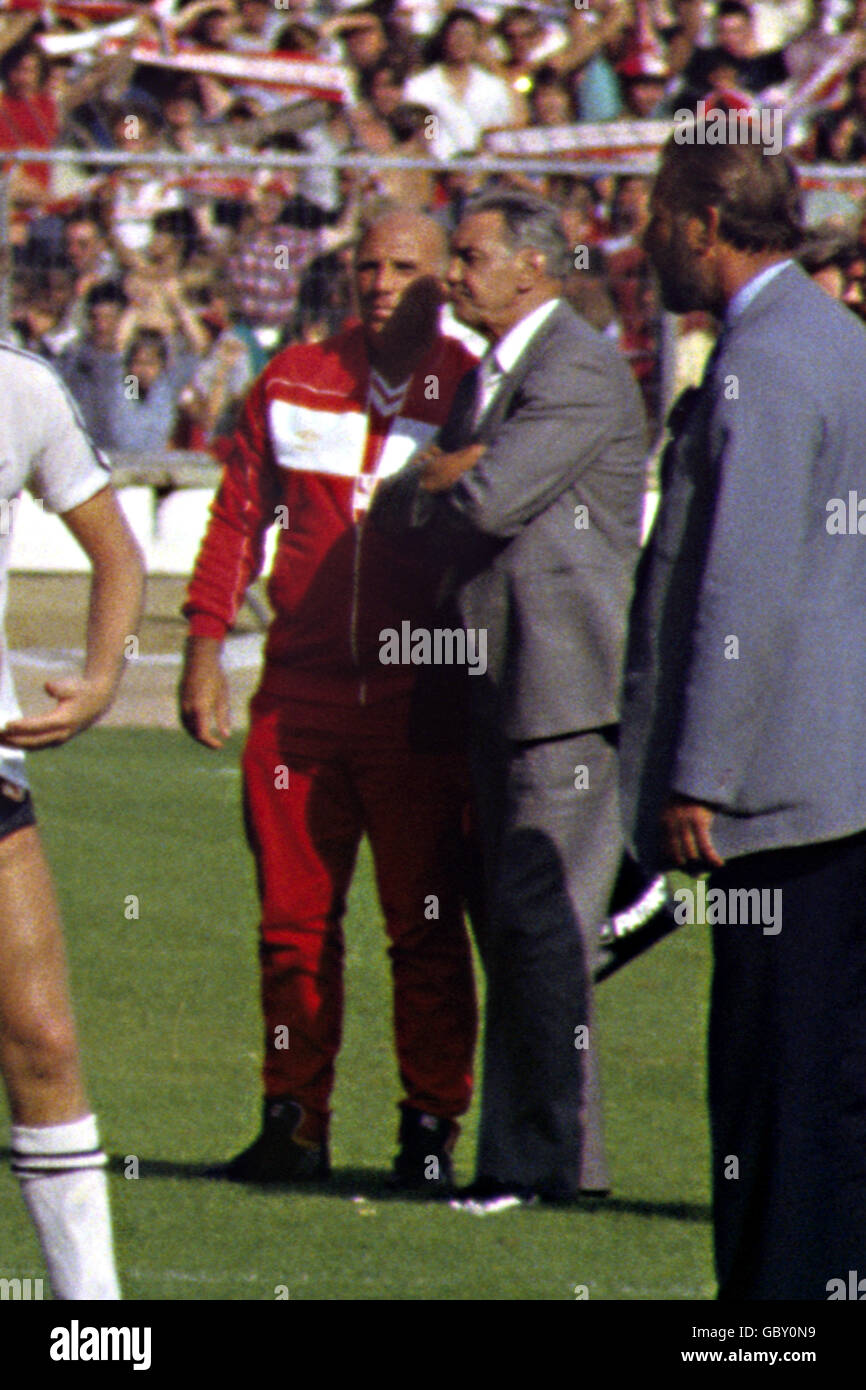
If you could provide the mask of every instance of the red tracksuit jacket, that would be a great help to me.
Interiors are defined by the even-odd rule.
[[[456,339],[440,336],[414,373],[404,396],[371,374],[361,326],[354,326],[318,344],[292,346],[277,355],[254,384],[228,448],[226,466],[184,605],[192,635],[225,637],[247,589],[262,567],[265,531],[277,521],[278,543],[267,592],[275,614],[267,639],[261,694],[339,704],[368,703],[410,689],[417,673],[414,668],[380,664],[381,632],[409,620],[414,627],[431,627],[434,578],[423,566],[411,539],[389,537],[365,525],[365,514],[376,479],[397,471],[445,423],[457,383],[476,360]]]

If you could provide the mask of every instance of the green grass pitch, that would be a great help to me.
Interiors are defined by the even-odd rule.
[[[238,739],[221,754],[209,754],[177,732],[94,730],[67,748],[30,757],[30,770],[42,831],[60,889],[90,1088],[112,1159],[111,1187],[120,1268],[126,1297],[157,1300],[390,1299],[572,1300],[582,1285],[591,1299],[678,1300],[712,1298],[704,1044],[708,962],[707,929],[688,926],[599,989],[598,1006],[614,1195],[607,1203],[576,1210],[524,1210],[481,1219],[441,1206],[389,1197],[381,1182],[394,1154],[398,1091],[390,1037],[390,1002],[384,939],[366,847],[359,862],[347,914],[347,1014],[332,1128],[333,1191],[304,1194],[239,1188],[203,1179],[201,1170],[245,1145],[257,1130],[259,1038],[253,877],[239,814]],[[16,1186],[5,1163],[0,1166],[0,1276],[37,1277],[45,1271]],[[458,1148],[458,1178],[471,1179],[476,1120],[473,1106]]]

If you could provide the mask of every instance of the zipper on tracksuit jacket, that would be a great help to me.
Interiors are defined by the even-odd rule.
[[[360,567],[364,525],[364,513],[361,513],[354,523],[355,531],[355,538],[350,615],[350,647],[352,658],[359,673],[359,703],[363,706],[366,700],[366,682],[360,674],[360,656],[358,648],[358,617],[360,602]]]
[[[350,649],[353,660],[359,672],[359,702],[362,706],[366,704],[367,683],[361,674],[361,664],[358,646],[358,621],[360,605],[360,573],[365,520],[375,487],[375,480],[379,464],[394,421],[402,410],[411,381],[411,376],[404,385],[402,395],[395,401],[393,410],[386,416],[376,405],[369,390],[367,405],[368,430],[363,452],[359,477],[368,477],[373,484],[364,508],[357,508],[353,497],[352,507],[355,530],[355,540],[350,617]]]

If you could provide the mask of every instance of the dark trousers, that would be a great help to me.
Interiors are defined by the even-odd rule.
[[[592,732],[529,743],[508,743],[491,725],[477,724],[473,733],[473,770],[485,867],[487,918],[479,944],[487,981],[483,1083],[477,1175],[531,1187],[547,1195],[569,1197],[582,1189],[608,1186],[591,999],[591,973],[596,953],[597,927],[606,910],[620,858],[616,750],[602,732]]]
[[[761,923],[715,926],[709,1051],[715,1243],[720,1299],[827,1299],[829,1280],[848,1280],[850,1270],[866,1277],[866,832],[825,844],[761,853],[736,859],[711,877],[710,888],[781,889],[781,931],[767,935]]]

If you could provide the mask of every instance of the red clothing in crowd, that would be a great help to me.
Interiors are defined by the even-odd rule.
[[[227,281],[233,293],[239,315],[253,326],[283,327],[290,320],[296,304],[301,277],[308,263],[322,248],[321,232],[282,224],[260,228],[245,235],[241,246],[229,257],[225,271]]]
[[[16,98],[6,94],[0,96],[0,150],[39,149],[50,149],[59,135],[60,123],[56,105],[51,95],[46,92],[27,97]],[[29,176],[44,187],[48,186],[51,175],[50,165],[43,163],[36,163],[23,166]]]

